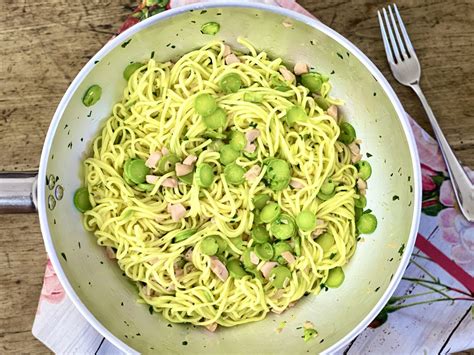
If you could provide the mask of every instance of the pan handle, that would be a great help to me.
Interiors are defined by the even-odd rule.
[[[0,172],[0,214],[19,213],[36,212],[37,208],[37,172]]]

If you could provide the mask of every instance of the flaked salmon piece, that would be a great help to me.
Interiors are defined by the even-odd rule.
[[[149,184],[154,184],[158,181],[159,177],[154,175],[146,175],[146,182]]]
[[[225,63],[228,65],[236,63],[240,63],[240,60],[233,52],[225,57]]]
[[[251,181],[258,177],[261,171],[261,167],[257,165],[253,165],[244,175],[244,176],[247,181]]]
[[[300,189],[305,187],[305,185],[301,182],[300,181],[295,179],[291,179],[289,185],[294,188],[296,189]]]
[[[338,110],[336,105],[331,105],[327,110],[327,114],[337,120],[338,116]]]
[[[309,72],[309,69],[307,63],[297,62],[294,67],[294,73],[297,75],[301,75]]]
[[[197,156],[193,155],[191,155],[187,156],[183,161],[183,164],[186,165],[192,166],[197,160]]]
[[[145,164],[148,167],[152,169],[156,167],[156,165],[161,158],[162,157],[162,153],[160,152],[153,152],[146,161]]]
[[[206,326],[205,326],[207,330],[211,332],[215,332],[216,328],[217,330],[218,324],[215,322],[210,324]]]
[[[228,276],[228,271],[225,266],[217,257],[213,256],[209,259],[211,259],[211,269],[214,273],[220,280],[224,282],[227,280]]]
[[[252,251],[250,253],[250,260],[252,264],[257,265],[258,265],[260,260],[256,254]]]
[[[273,268],[277,266],[279,264],[276,262],[267,262],[262,266],[260,271],[261,271],[264,277],[264,278],[268,279]]]
[[[283,77],[286,81],[293,82],[295,79],[295,75],[285,67],[280,67],[279,70]]]
[[[116,254],[112,247],[108,246],[104,249],[106,249],[106,254],[109,259],[116,259]]]
[[[179,176],[184,176],[192,172],[193,170],[193,166],[179,163],[176,163],[175,167],[176,175]]]
[[[161,186],[166,187],[168,187],[173,188],[178,186],[178,182],[176,178],[172,177],[164,179],[161,185]]]
[[[181,204],[180,203],[176,204],[170,204],[172,203],[168,204],[168,211],[171,215],[173,221],[177,222],[178,221],[185,216],[186,212],[186,211],[185,207]]]
[[[296,260],[293,254],[289,251],[285,251],[281,253],[281,256],[286,260],[288,264],[291,264],[295,262]]]

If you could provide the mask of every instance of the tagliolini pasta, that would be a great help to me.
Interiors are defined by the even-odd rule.
[[[296,75],[285,66],[281,58],[270,59],[264,51],[259,52],[245,40],[238,39],[246,50],[237,52],[218,40],[186,54],[176,62],[159,63],[152,59],[145,63],[134,63],[125,70],[124,75],[128,81],[122,100],[113,107],[112,114],[94,143],[91,156],[84,161],[85,186],[76,193],[75,204],[84,213],[83,226],[93,233],[129,278],[137,284],[141,299],[171,322],[186,322],[214,329],[219,325],[228,327],[263,319],[271,311],[281,313],[307,293],[317,294],[323,286],[336,287],[344,280],[343,268],[355,251],[358,232],[369,233],[374,229],[372,214],[359,212],[365,207],[364,184],[370,174],[368,162],[360,162],[353,126],[338,119],[337,108],[342,102],[328,96],[331,87],[327,76],[309,71],[306,64],[296,63]]]

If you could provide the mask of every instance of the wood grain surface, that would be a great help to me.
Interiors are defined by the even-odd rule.
[[[70,1],[50,0],[32,1],[2,0],[0,30],[1,47],[0,54],[0,170],[5,171],[31,170],[37,168],[44,138],[56,106],[73,78],[87,61],[113,34],[133,8],[135,2],[131,0],[90,0]],[[443,0],[398,0],[398,5],[422,64],[422,87],[449,141],[460,159],[474,169],[474,80],[474,2],[470,0],[450,0],[449,5]],[[33,215],[7,215],[0,218],[0,353],[41,353],[49,351],[30,334],[41,286],[46,258],[37,217]],[[389,72],[376,18],[376,10],[389,3],[384,1],[334,0],[323,1],[301,0],[301,4],[325,23],[349,39],[371,58],[391,82],[407,111],[427,130],[431,130],[420,104],[410,90],[396,83]]]

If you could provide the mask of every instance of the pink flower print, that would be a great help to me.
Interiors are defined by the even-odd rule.
[[[463,269],[471,274],[474,272],[474,254],[471,253],[462,246],[461,245],[457,245],[452,247],[451,254],[453,260],[463,268]]]
[[[445,206],[450,207],[454,207],[456,203],[456,201],[454,192],[452,184],[449,180],[444,180],[442,184],[440,190],[440,202]],[[474,171],[473,171],[466,167],[465,169],[468,176],[473,183],[474,181]]]
[[[50,260],[48,259],[43,283],[43,287],[41,291],[40,301],[45,301],[49,303],[55,304],[59,303],[63,300],[65,296],[65,292],[53,268]]]
[[[422,185],[423,191],[433,191],[436,187],[435,183],[429,177],[425,175],[422,175]]]
[[[441,211],[438,215],[438,225],[441,231],[443,239],[450,243],[459,243],[459,235],[456,229],[454,222],[459,213],[453,208],[448,208]]]
[[[468,222],[460,213],[455,220],[455,227],[459,234],[460,238],[460,244],[453,246],[452,252],[452,256],[455,261],[459,264],[467,271],[474,272],[474,223]]]
[[[451,183],[450,180],[444,180],[442,184],[440,190],[440,202],[445,206],[449,207],[453,207],[455,204],[455,198],[453,188]]]
[[[438,223],[444,240],[451,244],[451,258],[465,270],[468,272],[474,272],[474,223],[468,222],[455,208],[448,208],[441,211],[438,216]]]
[[[436,189],[436,185],[434,181],[433,181],[431,177],[432,175],[425,169],[424,169],[422,165],[422,187],[423,191],[432,191]]]
[[[439,201],[444,205],[449,207],[453,207],[456,203],[456,198],[454,194],[453,186],[449,180],[445,180],[441,186],[441,188],[439,194]],[[474,170],[472,170],[466,167],[467,168],[463,168],[466,170],[467,175],[472,182],[474,182]]]
[[[284,8],[294,11],[312,18],[314,18],[314,16],[309,12],[301,6],[294,0],[275,0],[274,2],[278,5]]]
[[[438,143],[411,118],[409,121],[411,125],[416,142],[421,163],[427,166],[436,171],[446,172],[446,167],[440,151],[439,150]]]

